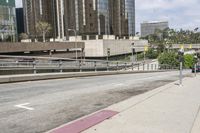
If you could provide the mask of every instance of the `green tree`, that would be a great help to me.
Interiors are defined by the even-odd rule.
[[[46,38],[46,33],[47,35],[48,31],[49,33],[52,28],[50,24],[46,22],[42,21],[39,21],[36,25],[36,27],[37,33],[43,36],[43,42],[45,42]]]
[[[163,52],[165,53],[161,53],[158,58],[159,64],[163,65],[167,65],[173,67],[178,67],[179,66],[178,57],[177,53],[173,52]]]
[[[19,36],[20,40],[28,39],[28,35],[25,33],[21,33]]]
[[[152,48],[149,48],[149,49],[146,54],[146,57],[150,59],[157,59],[158,55],[158,52]]]
[[[194,66],[195,60],[194,55],[189,54],[185,54],[187,55],[184,55],[184,66],[187,68],[192,68]]]

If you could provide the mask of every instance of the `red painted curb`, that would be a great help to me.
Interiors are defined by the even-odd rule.
[[[78,120],[72,123],[68,124],[64,126],[54,130],[51,132],[49,133],[79,133],[85,130],[102,122],[105,120],[110,118],[114,116],[119,113],[119,112],[108,110],[103,110],[85,118]]]

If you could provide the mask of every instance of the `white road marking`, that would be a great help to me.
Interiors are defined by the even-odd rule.
[[[25,106],[31,104],[29,103],[22,103],[24,104],[15,105],[15,107],[21,108],[29,110],[34,110],[34,108],[29,107]]]
[[[125,84],[121,83],[113,83],[110,85],[117,87],[121,86],[125,86]]]
[[[124,84],[120,83],[118,84],[113,84],[116,86],[124,86]]]

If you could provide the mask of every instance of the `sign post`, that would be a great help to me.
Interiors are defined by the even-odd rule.
[[[197,62],[198,58],[196,54],[194,57],[195,61],[194,68],[195,78],[197,74]]]
[[[110,48],[107,48],[107,61],[109,61],[110,52]]]
[[[135,49],[133,47],[134,47],[134,43],[132,43],[132,63],[134,62],[134,55]]]
[[[178,53],[179,57],[180,67],[179,80],[179,85],[182,86],[183,73],[183,69],[184,55],[184,48],[182,47],[179,51]]]

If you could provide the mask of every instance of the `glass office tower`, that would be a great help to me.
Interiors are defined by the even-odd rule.
[[[4,41],[8,41],[15,42],[16,40],[16,22],[15,5],[15,0],[0,0],[0,42]]]
[[[74,29],[77,31],[77,35],[84,36],[89,35],[93,36],[100,35],[114,35],[119,37],[130,36],[135,34],[135,0],[23,0],[24,5],[26,28],[26,32],[31,35],[34,34],[34,28],[35,24],[38,20],[42,20],[47,22],[51,24],[53,28],[54,38],[60,38],[64,40],[70,36],[74,36],[74,32],[67,30],[70,29]]]
[[[96,1],[99,3],[97,3],[98,9],[98,34],[101,35],[109,35],[110,33],[110,28],[109,13],[109,1],[107,0],[100,0]]]
[[[125,0],[125,11],[126,15],[125,13],[125,18],[128,22],[128,34],[131,35],[135,35],[135,0]]]

